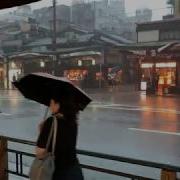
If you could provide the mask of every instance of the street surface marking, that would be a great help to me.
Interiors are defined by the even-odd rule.
[[[136,128],[128,128],[128,130],[134,131],[138,131],[150,133],[155,133],[162,134],[173,135],[180,136],[180,133],[172,132],[161,131],[155,130],[142,129]]]
[[[10,101],[15,100],[21,101],[25,101],[25,99],[24,98],[20,98],[8,97],[0,97],[0,100]]]
[[[7,116],[11,116],[13,114],[4,113],[0,113],[0,115]]]
[[[94,107],[106,109],[120,110],[133,111],[143,111],[163,113],[170,113],[180,115],[180,111],[174,109],[160,108],[155,108],[139,106],[131,106],[119,104],[93,104],[88,107]]]
[[[7,97],[9,98],[5,97],[0,97],[0,101],[1,100],[5,101],[3,100],[7,101],[12,102],[10,101],[16,100],[20,102],[24,102],[33,103],[37,103],[35,101],[29,100],[25,98],[23,98],[19,97],[21,98],[16,97],[18,98],[12,97]]]

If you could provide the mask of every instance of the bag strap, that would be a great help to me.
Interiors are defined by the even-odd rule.
[[[52,123],[50,132],[48,138],[46,146],[46,148],[47,152],[50,146],[51,142],[52,139],[52,152],[51,152],[53,156],[55,154],[55,150],[57,135],[58,125],[56,116],[53,116],[53,122]]]
[[[54,156],[55,152],[56,144],[57,134],[58,128],[58,124],[56,116],[52,117],[54,118],[53,122],[54,120],[54,130],[52,144],[52,153]]]
[[[55,122],[52,122],[51,128],[49,133],[47,142],[46,147],[47,152],[50,146],[51,141],[53,132],[53,123]]]

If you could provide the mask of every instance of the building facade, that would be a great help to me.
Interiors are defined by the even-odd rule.
[[[73,81],[80,81],[84,80],[86,85],[90,85],[92,87],[99,87],[103,85],[103,82],[107,82],[108,74],[110,74],[114,77],[123,75],[124,78],[128,73],[123,64],[126,64],[126,51],[113,50],[113,48],[131,42],[120,36],[115,33],[110,33],[110,30],[102,29],[104,31],[98,30],[94,30],[96,21],[94,20],[95,16],[94,10],[95,6],[99,15],[104,12],[104,8],[114,19],[114,16],[122,16],[124,13],[124,1],[120,0],[115,1],[105,1],[86,3],[80,2],[74,4],[75,11],[68,6],[57,6],[57,54],[56,65],[52,59],[49,61],[40,57],[33,58],[31,59],[26,57],[22,58],[16,58],[12,60],[7,59],[2,62],[6,65],[0,67],[4,73],[1,77],[5,76],[4,80],[5,87],[11,87],[11,81],[14,79],[31,72],[37,71],[51,73],[66,76]],[[29,53],[37,53],[54,55],[52,43],[51,30],[52,11],[48,8],[41,8],[43,9],[36,10],[32,13],[35,18],[31,17],[12,22],[6,22],[0,23],[0,34],[1,38],[0,43],[2,54],[4,54],[8,57],[14,54]],[[79,25],[67,23],[72,18],[71,15],[73,15],[74,21]],[[119,12],[117,6],[115,5],[122,6],[122,11]],[[25,13],[25,11],[20,9],[17,13],[21,14]],[[84,25],[84,28],[80,26],[79,23]],[[89,21],[85,21],[87,17],[89,17]],[[92,26],[91,30],[85,30],[90,28]],[[88,22],[92,20],[92,24]],[[103,3],[102,9],[100,8],[102,4]],[[83,13],[87,15],[82,16]],[[89,16],[90,13],[93,16]],[[104,19],[108,19],[103,16]],[[49,23],[49,29],[47,27]]]
[[[126,38],[136,40],[136,23],[151,21],[152,17],[152,10],[145,8],[147,9],[141,9],[137,10],[135,16],[129,16],[126,14],[125,7],[125,0],[102,0],[98,1],[93,1],[88,3],[83,1],[78,1],[72,5],[72,21],[75,25],[80,26],[80,27],[90,31],[95,30],[93,29],[117,34]]]
[[[53,9],[50,7],[43,7],[45,8],[38,9],[33,11],[34,15],[34,18],[36,18],[36,21],[43,26],[49,29],[52,29],[53,12]],[[64,5],[57,5],[56,9],[57,23],[58,31],[60,28],[59,23],[60,21],[65,24],[69,24],[71,19],[71,7]]]
[[[141,72],[141,82],[145,82],[148,84],[149,88],[162,94],[165,93],[179,92],[180,84],[180,73],[179,69],[180,63],[180,54],[178,50],[180,37],[180,19],[168,19],[170,20],[154,21],[156,22],[138,24],[137,29],[138,44],[144,44],[145,54],[140,57],[139,60]],[[151,49],[146,49],[146,46],[151,44]],[[162,43],[161,47],[155,47],[155,45],[159,44]]]

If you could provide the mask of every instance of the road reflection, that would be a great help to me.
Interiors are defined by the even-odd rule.
[[[175,113],[171,113],[163,112],[158,113],[158,116],[156,112],[154,112],[142,111],[141,113],[140,124],[139,128],[151,130],[157,130],[171,132],[176,132],[180,131],[180,115]]]

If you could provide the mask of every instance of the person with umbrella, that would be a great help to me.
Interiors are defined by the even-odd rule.
[[[52,180],[82,180],[84,179],[82,171],[79,164],[76,151],[76,147],[78,132],[78,124],[77,120],[78,112],[86,107],[91,101],[91,100],[83,91],[76,87],[70,82],[67,80],[46,74],[38,73],[36,74],[31,74],[25,77],[14,83],[15,86],[20,90],[23,95],[29,99],[34,100],[49,107],[52,114],[49,118],[45,120],[40,129],[40,133],[37,142],[36,153],[37,159],[45,159],[49,152],[54,151],[54,157],[55,170],[53,171],[53,175]],[[52,150],[53,146],[47,146],[51,132],[52,127],[54,123],[54,117],[57,121],[57,128],[55,146],[54,150]],[[55,142],[50,137],[50,143],[51,145]]]

